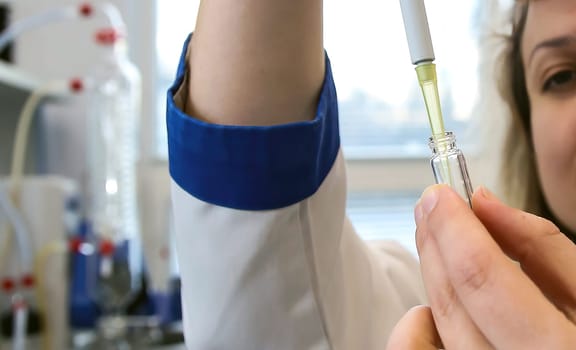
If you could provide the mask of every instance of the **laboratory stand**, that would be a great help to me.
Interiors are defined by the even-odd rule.
[[[171,231],[170,182],[165,162],[140,158],[138,139],[142,87],[139,69],[129,60],[126,31],[120,12],[112,4],[86,2],[40,12],[12,23],[0,33],[0,50],[26,31],[38,29],[56,22],[83,21],[98,28],[88,40],[98,53],[96,67],[73,77],[43,81],[6,63],[0,63],[0,350],[47,349],[184,349],[181,322],[180,287]]]

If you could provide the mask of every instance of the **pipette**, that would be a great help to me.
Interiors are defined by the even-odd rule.
[[[471,205],[472,188],[463,154],[456,146],[455,137],[451,132],[445,132],[438,90],[436,67],[434,63],[435,57],[425,8],[423,0],[400,0],[401,9],[412,62],[416,67],[417,77],[422,90],[432,134],[430,138],[430,146],[433,152],[431,163],[436,182],[448,184],[454,189]]]
[[[438,90],[436,68],[434,63],[435,57],[429,29],[425,6],[423,0],[400,0],[401,9],[412,62],[415,66],[419,83],[421,87],[427,111],[433,138],[443,136],[445,132]]]

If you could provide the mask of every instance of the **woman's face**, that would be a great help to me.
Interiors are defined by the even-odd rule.
[[[576,231],[576,0],[542,0],[531,1],[522,43],[522,57],[525,69],[526,83],[531,109],[531,127],[538,171],[546,200],[555,216],[572,231]]]

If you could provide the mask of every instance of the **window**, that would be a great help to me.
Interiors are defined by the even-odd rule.
[[[343,147],[349,159],[368,159],[426,157],[430,154],[426,142],[430,133],[424,105],[413,67],[410,63],[409,52],[405,36],[399,1],[358,0],[354,1],[327,1],[325,5],[325,45],[331,58],[338,90],[339,98]],[[475,73],[478,61],[474,19],[478,0],[466,1],[435,0],[426,2],[431,31],[435,49],[440,91],[446,128],[459,135],[463,133],[475,102],[477,78]],[[447,8],[451,13],[450,20],[446,20]]]
[[[430,133],[424,105],[409,56],[400,9],[399,1],[363,0],[350,1],[334,0],[325,2],[325,45],[330,56],[338,89],[342,140],[343,148],[348,161],[349,190],[349,215],[361,234],[367,238],[395,238],[413,250],[413,238],[412,207],[422,189],[433,181],[431,171],[426,160],[430,154],[426,142]],[[476,96],[478,57],[477,38],[481,0],[461,1],[437,0],[426,3],[436,55],[440,88],[446,128],[463,137],[472,115]],[[184,36],[195,26],[191,19],[198,6],[198,1],[157,0],[158,103],[159,115],[163,115],[165,103],[165,90],[172,81]],[[166,137],[164,127],[158,127],[158,143],[165,153]],[[466,153],[466,147],[473,139],[463,138],[459,143]],[[446,14],[448,8],[451,14],[448,20]]]
[[[184,41],[187,35],[192,31],[195,26],[195,21],[199,4],[199,0],[180,1],[178,0],[155,0],[156,12],[156,21],[157,25],[156,38],[156,47],[158,67],[157,68],[157,115],[160,116],[159,127],[155,128],[156,132],[156,143],[159,154],[166,158],[167,156],[167,135],[164,120],[166,104],[166,91],[173,82],[179,58],[181,54]]]

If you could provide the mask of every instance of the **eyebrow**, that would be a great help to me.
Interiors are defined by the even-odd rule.
[[[557,48],[564,47],[576,44],[576,35],[566,35],[546,40],[542,42],[535,46],[531,53],[528,62],[529,64],[530,62],[537,51],[541,49],[553,48]]]

